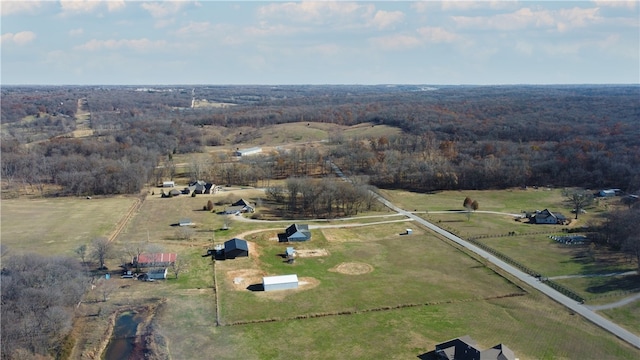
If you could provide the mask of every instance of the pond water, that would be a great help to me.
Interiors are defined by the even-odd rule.
[[[133,358],[134,354],[136,334],[137,329],[140,319],[134,312],[125,312],[118,316],[115,325],[111,339],[103,357],[104,360],[119,360]]]

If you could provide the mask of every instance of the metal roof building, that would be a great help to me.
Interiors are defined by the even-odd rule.
[[[273,276],[263,277],[263,290],[266,291],[280,290],[293,289],[298,288],[298,278],[296,274],[290,274],[292,275],[287,275]]]

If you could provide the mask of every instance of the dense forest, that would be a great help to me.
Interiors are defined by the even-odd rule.
[[[168,176],[173,154],[202,152],[205,146],[232,144],[250,144],[264,126],[294,122],[322,122],[349,126],[363,123],[399,127],[403,135],[368,138],[344,139],[341,133],[330,134],[329,153],[292,154],[288,153],[266,154],[260,160],[231,166],[229,159],[213,159],[207,166],[210,180],[218,183],[235,182],[255,184],[259,180],[315,175],[306,169],[314,169],[328,156],[345,171],[366,176],[371,184],[380,187],[430,191],[440,189],[483,189],[533,185],[574,186],[589,188],[614,187],[631,193],[640,189],[640,101],[640,85],[530,86],[208,86],[139,88],[122,86],[98,87],[6,87],[2,89],[2,187],[25,186],[42,192],[47,184],[57,185],[60,195],[136,193],[147,183]],[[91,137],[73,137],[68,134],[82,126],[92,130]],[[196,101],[220,106],[191,106]],[[79,110],[86,111],[86,121],[80,122]],[[224,129],[213,133],[208,128]],[[240,167],[251,171],[236,171]]]

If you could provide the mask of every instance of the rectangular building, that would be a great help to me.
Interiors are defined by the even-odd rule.
[[[292,275],[287,275],[273,276],[263,277],[263,290],[266,291],[280,290],[293,289],[298,288],[298,278],[296,274],[290,274]]]

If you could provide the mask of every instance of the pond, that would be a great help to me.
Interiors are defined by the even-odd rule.
[[[116,321],[111,339],[107,347],[103,357],[104,360],[108,360],[135,359],[136,337],[137,329],[141,319],[142,318],[133,312],[124,312],[117,317]]]

